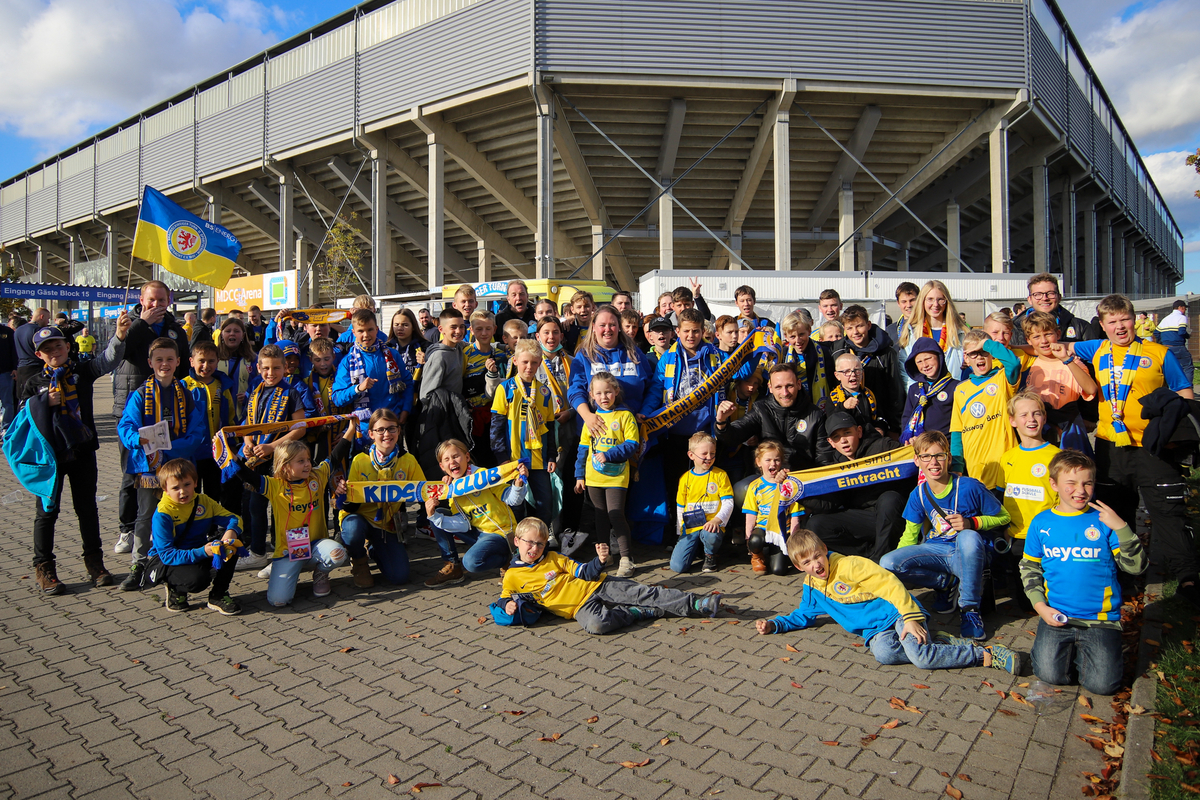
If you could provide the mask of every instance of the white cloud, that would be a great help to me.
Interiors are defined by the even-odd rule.
[[[1186,240],[1194,240],[1200,237],[1200,199],[1193,194],[1200,186],[1200,175],[1186,161],[1189,151],[1167,151],[1142,156],[1144,161],[1154,181],[1180,227]],[[1190,241],[1186,246],[1192,246]]]
[[[251,56],[279,39],[275,29],[282,12],[253,0],[223,0],[217,5],[195,5],[183,13],[173,0],[8,0],[0,3],[0,29],[5,31],[6,46],[0,49],[0,128],[53,149],[73,143],[92,129],[125,118]]]
[[[1138,146],[1143,151],[1190,144],[1200,133],[1200,104],[1195,101],[1194,88],[1200,81],[1200,51],[1195,47],[1200,35],[1200,4],[1192,0],[1164,0],[1144,8],[1136,8],[1124,19],[1114,15],[1106,25],[1095,25],[1095,11],[1091,11],[1089,32],[1077,31],[1082,40],[1084,51]]]

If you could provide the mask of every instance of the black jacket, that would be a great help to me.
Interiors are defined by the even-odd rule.
[[[0,325],[0,373],[11,373],[17,369],[18,362],[15,345],[14,333],[12,329],[5,325]]]
[[[900,418],[905,404],[905,393],[900,355],[897,349],[884,329],[872,323],[867,339],[861,347],[855,345],[846,337],[828,344],[828,360],[832,389],[837,377],[831,373],[835,369],[837,356],[848,352],[858,356],[864,363],[864,382],[877,398],[878,414],[887,424],[889,430],[898,431]]]
[[[790,470],[806,469],[816,466],[816,452],[817,440],[823,435],[824,413],[812,403],[811,398],[800,393],[791,407],[783,408],[774,397],[769,395],[754,404],[747,414],[717,433],[722,446],[731,447],[738,445],[755,436],[761,440],[773,439],[782,443],[784,447],[784,454]]]
[[[72,357],[69,362],[70,370],[76,377],[76,393],[78,398],[81,422],[91,437],[86,441],[65,442],[59,437],[52,438],[58,457],[62,459],[68,456],[70,449],[97,450],[99,446],[94,417],[94,383],[102,376],[109,373],[120,363],[129,337],[123,342],[114,336],[110,340],[106,349],[95,358],[80,363]],[[50,379],[41,370],[29,377],[22,386],[18,387],[18,399],[23,402],[38,395],[45,396],[49,389]],[[121,411],[125,408],[122,402]]]
[[[1156,456],[1161,457],[1180,425],[1191,414],[1191,404],[1175,392],[1165,387],[1161,387],[1141,399],[1141,416],[1148,421],[1143,433],[1141,446]]]
[[[506,303],[504,309],[496,314],[495,321],[496,330],[494,336],[494,340],[498,342],[502,341],[503,327],[509,321],[515,319],[519,319],[528,324],[533,324],[535,317],[533,304],[527,300],[524,312],[519,313]]]
[[[450,438],[463,441],[470,449],[474,444],[470,434],[472,426],[472,414],[463,397],[452,393],[444,388],[437,388],[422,399],[422,411],[417,421],[416,450],[413,454],[417,459],[427,480],[433,481],[440,480],[444,475],[438,463],[436,452],[439,445]]]
[[[189,347],[193,346],[199,341],[213,341],[214,327],[202,322],[193,326],[193,332],[191,338],[187,343]]]
[[[869,485],[851,488],[821,496],[805,497],[803,503],[809,514],[834,513],[849,509],[864,509],[873,508],[877,500],[884,492],[893,491],[906,495],[914,485],[912,481],[898,481],[880,485]],[[843,463],[888,452],[900,448],[899,443],[890,438],[881,436],[865,428],[863,434],[852,460],[831,447],[821,459],[822,465]]]
[[[190,350],[186,331],[170,312],[166,313],[161,323],[161,333],[156,333],[152,325],[139,318],[143,308],[138,304],[130,312],[132,323],[125,340],[124,358],[115,371],[113,379],[113,414],[119,419],[123,413],[128,396],[138,389],[153,372],[149,364],[149,347],[153,341],[161,336],[173,339],[180,352],[180,360],[175,375],[178,380],[188,377],[190,370],[189,360]],[[211,328],[209,334],[211,342]]]

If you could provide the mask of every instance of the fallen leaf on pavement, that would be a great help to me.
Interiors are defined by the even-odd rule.
[[[537,741],[548,742],[555,742],[559,740],[563,735],[562,733],[556,733],[548,737],[539,737]]]
[[[1002,699],[1007,699],[1007,695],[1008,696],[1006,692],[1000,690],[996,690],[996,692],[1001,698]]]
[[[599,717],[597,716],[591,716],[593,717],[589,717],[586,721],[586,724],[593,724],[599,721]]]
[[[515,716],[520,716],[527,712],[523,710],[504,710],[503,713]]]
[[[822,741],[822,744],[829,746],[839,746],[840,743],[837,741]]]
[[[413,639],[417,639],[421,638],[421,634],[418,633],[416,634],[407,635],[406,638]]]
[[[651,763],[651,759],[648,758],[641,762],[625,761],[620,762],[620,766],[627,768],[635,768],[647,766]]]
[[[423,789],[439,787],[443,785],[439,783],[418,783],[413,786],[411,791],[414,793],[420,793]]]
[[[921,684],[911,684],[912,687],[919,690],[925,690],[931,688],[927,685]]]
[[[790,644],[786,644],[785,649],[789,652],[800,652],[797,648]]]
[[[349,653],[354,651],[356,649],[353,647],[346,647],[340,649],[339,652],[344,653]]]
[[[993,736],[992,732],[989,731],[985,729],[981,729],[981,733],[989,736]]]
[[[803,688],[803,685],[796,682],[791,682],[791,686],[794,688],[801,689]]]
[[[345,782],[341,785],[344,787],[348,787],[353,786],[353,782]]]
[[[860,741],[864,747],[874,740],[878,738],[878,734],[870,734],[870,735],[863,737]]]
[[[355,618],[351,616],[352,617],[348,617],[347,622],[351,622],[355,621]]]
[[[1017,712],[1002,708],[997,708],[997,711],[1007,716],[1019,716]]]
[[[318,620],[321,619],[325,618],[329,615],[327,614],[319,614],[317,618]]]
[[[963,796],[963,793],[948,783],[944,792],[955,800],[962,800]]]
[[[671,743],[672,740],[668,737],[665,737],[659,741],[659,746],[665,746]]]
[[[477,618],[477,624],[483,624],[489,619],[485,616],[481,616]]]
[[[894,719],[889,722],[882,725],[880,729],[893,729],[900,726],[903,723],[898,719]]]
[[[1155,647],[1161,646],[1157,640],[1147,639],[1144,641],[1149,645]]]
[[[236,663],[232,665],[232,668],[236,670],[240,670],[246,668],[240,663]]]
[[[397,776],[393,774],[389,774],[386,782],[390,785],[398,785],[401,781]]]
[[[1077,699],[1078,704],[1084,707],[1089,709],[1093,708],[1092,704],[1089,698],[1080,694]]]
[[[986,686],[990,688],[994,688],[994,684],[988,681],[981,681],[981,685]]]
[[[727,624],[732,625],[736,625],[740,623],[740,620],[726,620]]]
[[[1102,724],[1103,720],[1095,716],[1087,714],[1080,714],[1080,718],[1089,723],[1096,724]]]
[[[781,657],[780,659],[781,661],[786,663],[791,661],[791,657]]]
[[[961,773],[960,773],[956,776],[960,779],[964,780],[968,782],[972,782],[970,777],[968,775]]]
[[[906,703],[898,698],[893,696],[889,700],[890,705],[898,710],[905,710],[914,713],[921,713],[919,709]]]
[[[459,694],[461,693],[461,689],[454,689],[453,692],[455,694]]]
[[[1018,683],[1018,688],[1029,688],[1030,684],[1029,682]]]

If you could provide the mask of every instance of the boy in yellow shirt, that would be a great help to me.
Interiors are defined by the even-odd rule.
[[[643,620],[659,618],[669,614],[681,617],[717,617],[721,602],[719,594],[700,595],[666,587],[641,584],[631,580],[607,576],[602,570],[609,555],[609,545],[602,542],[595,544],[597,557],[585,564],[580,564],[558,553],[547,551],[549,529],[540,519],[530,517],[516,525],[514,537],[518,552],[504,575],[501,598],[491,606],[492,617],[499,625],[528,625],[536,622],[543,610],[567,619],[575,619],[590,634],[604,634]]]
[[[716,572],[716,553],[722,533],[734,511],[733,488],[728,476],[722,469],[714,467],[717,451],[715,438],[705,432],[697,432],[689,438],[687,455],[694,466],[679,479],[677,494],[678,538],[670,559],[670,568],[677,573],[685,573],[690,569],[699,549],[704,551],[703,572]]]
[[[971,369],[971,374],[955,388],[950,426],[952,471],[968,475],[982,482],[987,489],[994,491],[1003,481],[1002,456],[1017,443],[1013,427],[1005,423],[1008,401],[1020,379],[1020,361],[1009,348],[993,340],[982,330],[974,330],[963,336],[963,363]]]

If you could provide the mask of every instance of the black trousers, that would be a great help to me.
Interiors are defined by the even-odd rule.
[[[214,459],[209,458],[195,461],[199,477],[199,485],[196,490],[221,503],[222,494],[221,471]]]
[[[1136,524],[1137,494],[1139,490],[1151,518],[1155,554],[1162,558],[1166,575],[1176,578],[1196,578],[1197,564],[1192,537],[1185,525],[1187,486],[1179,472],[1169,464],[1140,446],[1119,447],[1109,441],[1096,439],[1097,480],[1095,497],[1113,508],[1116,513],[1133,528]]]
[[[98,510],[96,501],[98,470],[95,450],[76,451],[76,457],[65,465],[60,461],[57,473],[54,493],[55,511],[46,511],[40,498],[36,499],[36,510],[33,528],[34,567],[55,560],[53,552],[55,528],[61,506],[62,491],[67,478],[71,483],[73,508],[78,518],[84,556],[101,555],[102,548]]]
[[[786,553],[776,545],[767,542],[764,534],[761,530],[756,528],[747,540],[747,550],[752,554],[761,556],[766,562],[769,574],[778,575],[785,575],[791,562]]]
[[[880,494],[873,508],[850,509],[839,512],[814,514],[809,518],[807,526],[821,538],[830,550],[843,554],[864,556],[878,563],[883,556],[896,548],[905,525],[902,514],[906,500],[897,492],[888,491]]]
[[[233,577],[238,559],[236,555],[224,562],[219,570],[213,570],[210,560],[182,565],[163,565],[163,580],[173,593],[200,593],[211,586],[208,596],[212,600],[218,600],[226,595]]]

